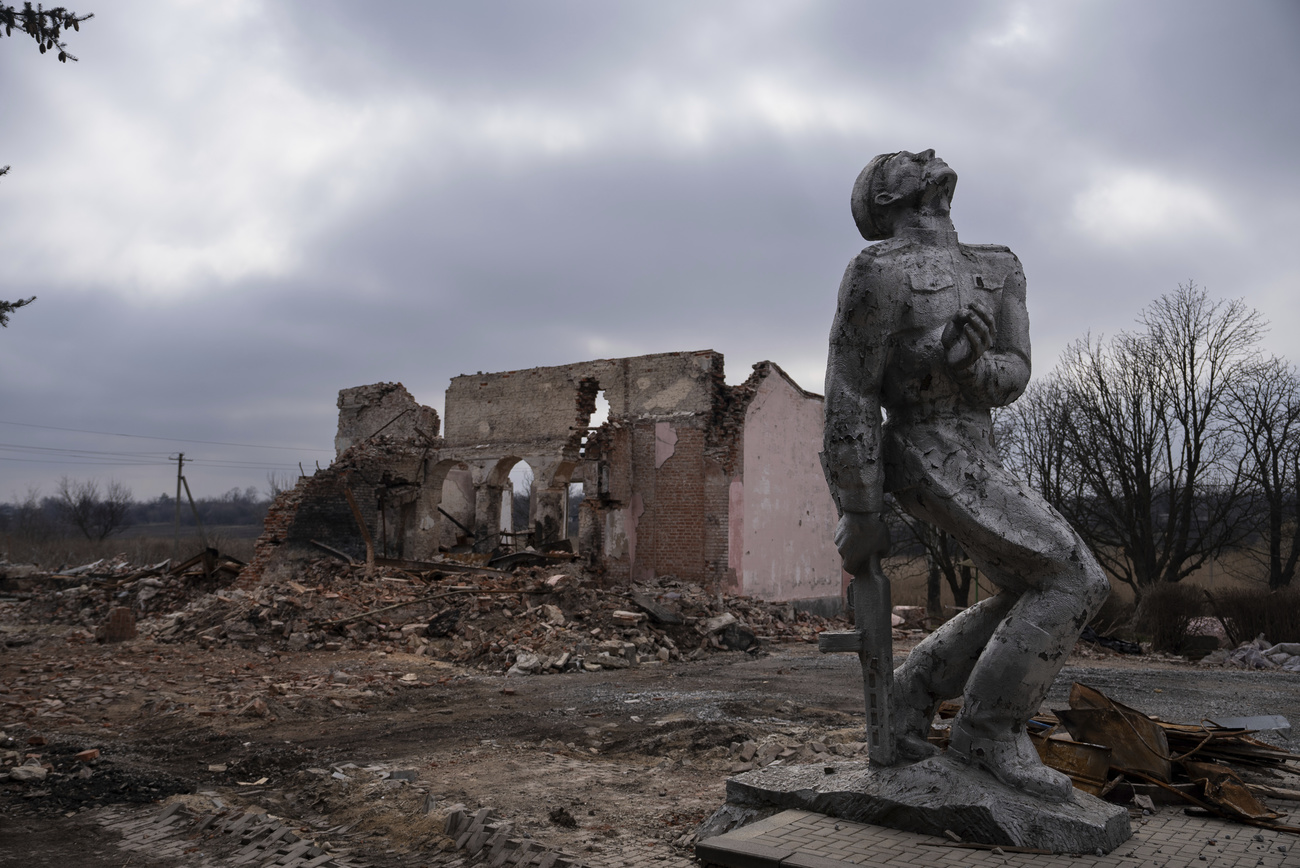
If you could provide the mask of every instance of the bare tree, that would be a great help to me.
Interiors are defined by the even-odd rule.
[[[268,500],[273,500],[283,492],[294,488],[298,479],[290,473],[277,471],[269,471],[266,476]]]
[[[38,542],[48,537],[52,529],[48,514],[43,506],[39,488],[35,486],[30,486],[21,500],[16,499],[9,509],[9,526],[5,529],[11,538],[25,544]]]
[[[887,500],[889,508],[889,522],[892,536],[902,542],[902,549],[919,547],[925,559],[927,570],[927,616],[933,620],[943,620],[941,601],[941,581],[947,583],[957,607],[964,608],[969,604],[969,595],[974,579],[974,571],[963,550],[952,536],[930,523],[909,514],[890,496]]]
[[[94,480],[72,480],[65,476],[60,479],[57,491],[57,500],[62,518],[77,528],[87,539],[101,541],[113,533],[123,531],[129,524],[129,511],[132,504],[132,495],[130,490],[116,481],[110,481],[101,496],[98,482]]]
[[[1251,573],[1266,575],[1270,589],[1277,589],[1291,584],[1300,558],[1300,380],[1294,366],[1275,356],[1261,363],[1244,376],[1233,381],[1229,388],[1231,398],[1226,407],[1226,415],[1239,435],[1246,459],[1244,466],[1245,477],[1258,492],[1257,533],[1239,549],[1252,565]]]
[[[1156,300],[1139,318],[1145,329],[1106,341],[1080,340],[1069,349],[1058,371],[1067,395],[1065,419],[1069,465],[1078,476],[1079,496],[1057,503],[1087,540],[1104,567],[1140,595],[1159,582],[1178,582],[1247,534],[1242,455],[1224,415],[1229,385],[1245,375],[1257,359],[1256,347],[1265,326],[1259,314],[1238,301],[1215,301],[1192,283]]]
[[[1054,372],[1030,385],[1016,402],[995,414],[998,450],[1007,469],[1042,494],[1049,503],[1066,513],[1066,504],[1078,499],[1080,475],[1074,465],[1069,441],[1070,419],[1070,393],[1061,377]]]

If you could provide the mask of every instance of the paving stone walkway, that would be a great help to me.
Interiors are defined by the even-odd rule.
[[[94,814],[96,823],[121,835],[119,849],[147,856],[151,861],[195,868],[226,868],[230,866],[274,866],[278,868],[362,868],[344,854],[328,852],[311,840],[299,837],[288,823],[265,813],[245,812],[213,813],[200,817],[191,815],[180,802],[174,802],[160,812],[143,813],[129,808],[103,808]],[[221,833],[239,846],[218,848],[226,852],[217,853],[205,852],[199,840],[204,832],[213,837]]]
[[[1234,824],[1216,819],[1188,817],[1179,808],[1165,807],[1151,816],[1133,818],[1134,836],[1108,855],[1041,855],[962,848],[940,838],[847,821],[805,811],[792,810],[697,844],[696,853],[703,863],[728,868],[846,868],[852,866],[999,866],[1045,868],[1216,868],[1300,868],[1300,836]]]
[[[116,847],[133,857],[123,864],[196,868],[367,868],[372,864],[365,847],[354,844],[350,850],[331,849],[331,845],[313,840],[305,827],[264,812],[222,808],[204,811],[176,801],[160,810],[121,805],[97,809],[89,815],[92,822],[116,834]],[[487,808],[470,815],[455,811],[448,821],[448,832],[457,843],[451,849],[380,857],[379,864],[419,866],[426,868],[650,868],[698,868],[699,862],[663,841],[639,843],[610,841],[609,851],[578,856],[545,847],[522,836],[515,836],[511,824],[491,817]],[[8,865],[0,853],[0,866]]]

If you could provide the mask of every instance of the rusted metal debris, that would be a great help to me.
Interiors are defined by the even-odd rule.
[[[219,573],[226,573],[231,578],[235,577],[246,566],[245,562],[224,554],[212,547],[207,547],[200,552],[187,560],[169,568],[166,573],[173,576],[182,575],[193,575],[198,573],[206,577],[211,577]]]
[[[1300,756],[1250,737],[1253,730],[1223,727],[1208,720],[1196,725],[1169,723],[1114,701],[1097,690],[1075,682],[1071,690],[1068,709],[1036,716],[1029,727],[1044,763],[1071,776],[1077,789],[1114,800],[1127,800],[1145,792],[1157,802],[1184,802],[1223,818],[1278,831],[1300,834],[1300,827],[1278,822],[1287,815],[1269,808],[1258,796],[1288,799],[1292,791],[1253,786],[1244,782],[1232,766],[1279,768],[1289,762],[1300,762]]]
[[[1095,796],[1102,796],[1109,781],[1109,771],[1112,765],[1112,748],[1101,745],[1075,741],[1060,733],[1033,740],[1043,763],[1070,776],[1076,788]]]
[[[498,569],[491,567],[465,563],[453,560],[421,561],[394,558],[378,557],[375,565],[382,567],[392,567],[419,574],[436,573],[465,573],[504,578],[513,575],[510,571]]]
[[[1069,700],[1070,709],[1057,711],[1057,717],[1076,741],[1109,747],[1112,753],[1111,762],[1112,767],[1140,770],[1167,783],[1171,780],[1172,770],[1168,740],[1161,727],[1142,713],[1110,699],[1096,690],[1075,682],[1072,687]]]

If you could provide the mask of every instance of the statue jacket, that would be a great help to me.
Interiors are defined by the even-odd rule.
[[[1030,376],[1030,346],[1023,271],[1017,257],[1005,246],[959,244],[953,232],[950,238],[936,242],[894,238],[865,248],[849,265],[840,286],[837,309],[830,336],[825,392],[824,460],[832,490],[842,510],[857,512],[882,511],[887,478],[884,456],[885,412],[892,428],[914,432],[945,432],[950,439],[958,431],[991,451],[990,408],[1008,405],[1022,393]],[[959,371],[949,367],[941,335],[955,315],[977,299],[994,314],[996,324],[994,344],[972,365]]]

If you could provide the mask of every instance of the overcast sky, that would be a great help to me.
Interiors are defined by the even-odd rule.
[[[186,474],[197,497],[266,482],[266,471],[329,461],[339,388],[394,380],[440,411],[450,376],[705,347],[726,353],[729,382],[740,382],[760,359],[775,360],[807,388],[819,392],[836,289],[846,263],[862,247],[847,202],[856,173],[877,152],[934,147],[961,175],[952,214],[963,241],[1008,244],[1025,264],[1037,375],[1049,371],[1072,339],[1127,329],[1149,301],[1191,278],[1219,297],[1242,297],[1273,323],[1266,349],[1300,362],[1300,4],[1290,0],[1225,2],[647,2],[389,3],[86,0],[95,17],[67,40],[81,62],[60,64],[27,39],[0,39],[0,163],[13,169],[0,183],[0,299],[38,295],[0,334],[0,501],[66,476],[122,480],[142,499],[174,488],[176,451],[200,461]],[[144,435],[173,441],[82,434],[50,428]],[[290,448],[247,448],[182,440]]]

